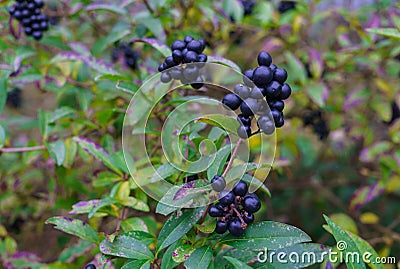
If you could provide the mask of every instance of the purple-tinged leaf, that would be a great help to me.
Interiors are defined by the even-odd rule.
[[[282,40],[278,38],[268,38],[264,43],[262,47],[262,49],[263,51],[272,52],[281,48],[282,48],[283,44]]]
[[[90,52],[90,51],[85,44],[78,42],[71,42],[68,44],[71,49],[76,52],[85,57],[90,57],[92,56]]]
[[[65,263],[70,263],[77,259],[78,258],[86,254],[92,250],[96,245],[90,242],[84,241],[85,240],[81,240],[76,244],[74,244],[74,245],[63,250],[60,255],[58,259],[58,261]]]
[[[380,196],[384,191],[384,184],[381,182],[376,182],[369,186],[362,187],[355,191],[350,200],[350,202],[349,206],[350,210],[358,211],[359,210],[364,206],[371,202],[373,200]]]
[[[41,80],[42,78],[42,76],[38,74],[34,74],[30,75],[18,76],[17,78],[13,79],[11,79],[11,83],[14,84],[19,84],[23,85],[26,84],[30,84]]]
[[[100,205],[103,202],[100,200],[91,200],[87,201],[81,201],[77,203],[72,206],[73,209],[68,213],[70,214],[85,214],[89,212]]]
[[[317,78],[317,79],[321,77],[322,74],[324,69],[324,63],[320,52],[312,48],[308,51],[310,66],[310,70],[313,76],[313,77]]]
[[[359,104],[362,103],[369,97],[370,93],[369,91],[364,90],[357,88],[352,90],[351,90],[349,94],[345,97],[343,105],[343,111],[347,111],[353,108]]]
[[[19,251],[10,256],[11,259],[22,259],[26,261],[33,262],[39,262],[41,261],[39,257],[35,254],[30,252],[24,251]]]
[[[329,95],[329,89],[325,83],[321,82],[316,82],[311,84],[306,88],[306,92],[309,97],[319,106],[322,107],[325,105],[325,101],[326,101]]]
[[[95,142],[89,139],[81,137],[74,137],[73,140],[83,149],[94,157],[102,162],[106,166],[115,172],[119,175],[122,175],[122,173],[112,159],[109,154],[105,149]]]
[[[78,237],[82,239],[96,244],[100,243],[102,239],[94,228],[93,228],[86,223],[80,220],[67,217],[60,216],[56,216],[49,219],[44,223],[51,224],[55,225],[55,228],[64,232]]]
[[[372,162],[382,154],[387,151],[391,149],[393,145],[390,143],[386,141],[379,141],[381,142],[377,142],[372,145],[368,147],[363,149],[360,154],[360,157],[359,157],[362,162]]]
[[[167,45],[156,39],[148,38],[135,38],[131,40],[132,43],[137,42],[142,42],[147,44],[151,46],[160,52],[163,56],[167,57],[171,55],[171,51],[169,47]]]

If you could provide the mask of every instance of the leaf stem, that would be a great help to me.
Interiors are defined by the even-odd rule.
[[[0,149],[0,153],[18,153],[22,152],[35,151],[44,150],[47,148],[43,145],[39,146],[28,147],[12,148],[2,148]]]
[[[222,177],[226,178],[225,177],[230,168],[232,167],[233,163],[234,160],[236,156],[240,145],[242,141],[242,139],[240,139],[238,140],[233,152],[229,161],[225,170],[222,175]]]

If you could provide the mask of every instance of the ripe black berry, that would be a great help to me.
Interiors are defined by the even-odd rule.
[[[192,65],[191,66],[187,66],[183,71],[183,75],[186,79],[190,81],[190,82],[195,80],[198,76],[199,75],[199,71],[197,67],[198,66]]]
[[[250,137],[251,133],[251,128],[248,126],[242,125],[238,127],[237,132],[238,136],[243,139],[246,139]]]
[[[265,92],[268,99],[272,99],[278,97],[281,93],[282,89],[282,85],[279,82],[275,81],[271,81],[273,82],[269,83],[267,87]]]
[[[250,213],[254,213],[258,211],[260,209],[261,205],[261,204],[257,196],[254,195],[256,194],[252,194],[250,195],[246,195],[244,198],[243,203],[242,201],[244,210]]]
[[[194,38],[191,36],[187,36],[184,38],[184,42],[187,43],[191,42]]]
[[[248,97],[250,92],[248,87],[242,84],[237,84],[236,86],[235,84],[234,91],[237,95],[243,99],[249,98]]]
[[[258,106],[257,100],[256,100],[252,98],[247,98],[241,103],[240,108],[241,111],[243,115],[248,117],[253,115],[257,110]]]
[[[41,39],[43,35],[41,31],[34,31],[32,34],[32,36],[35,38],[33,39],[40,40]]]
[[[279,111],[283,111],[284,107],[284,102],[279,100],[273,100],[269,102],[268,103],[271,109],[274,109]]]
[[[280,1],[278,7],[278,11],[282,14],[286,12],[295,8],[296,6],[296,2],[294,1]]]
[[[272,62],[272,58],[270,54],[267,52],[263,51],[259,53],[257,59],[259,65],[262,66],[270,66]]]
[[[219,192],[223,191],[225,188],[226,187],[226,183],[225,179],[221,176],[215,175],[211,180],[211,185],[214,191]]]
[[[235,196],[233,192],[232,191],[224,190],[223,191],[219,193],[219,200],[222,206],[228,206],[233,203],[235,202]]]
[[[285,69],[281,68],[278,68],[274,70],[273,75],[273,79],[277,81],[282,84],[286,81],[287,77],[287,73]]]
[[[250,94],[250,97],[256,99],[262,99],[264,97],[263,92],[264,90],[261,88],[259,88],[255,86],[252,90]]]
[[[196,52],[192,51],[188,51],[187,53],[183,55],[184,61],[184,63],[189,63],[198,61],[197,60],[198,54]]]
[[[222,101],[223,105],[233,110],[234,110],[238,109],[241,104],[242,104],[242,100],[235,94],[231,93],[226,95],[225,96]]]
[[[276,70],[277,68],[278,67],[274,64],[271,64],[269,67],[271,70],[272,71]]]
[[[242,180],[238,180],[240,181],[236,182],[232,190],[235,195],[243,197],[247,193],[248,189],[248,187],[247,183]]]
[[[243,115],[244,114],[239,114],[237,118],[244,126],[249,126],[249,128],[251,124],[251,120],[250,118]]]
[[[189,42],[186,47],[187,47],[188,50],[193,51],[197,53],[201,53],[203,49],[202,47],[202,43],[200,41],[196,40],[193,40]]]
[[[219,234],[222,234],[226,232],[228,228],[228,223],[226,222],[221,221],[217,221],[216,225],[215,232]]]
[[[187,182],[190,182],[198,179],[198,174],[194,174],[194,175],[187,176]]]
[[[21,89],[17,88],[14,89],[7,93],[7,99],[6,101],[7,105],[11,106],[15,108],[19,108],[21,106],[22,102],[22,94]]]
[[[258,66],[254,71],[253,76],[253,80],[254,84],[260,87],[262,87],[269,84],[271,81],[273,77],[273,74],[269,67],[263,66]]]
[[[243,78],[243,82],[248,86],[252,87],[255,84],[252,82],[253,78],[254,71],[253,69],[249,69],[244,72]]]
[[[242,217],[244,221],[248,224],[252,223],[253,221],[254,223],[254,214],[245,212],[246,213],[242,214]]]
[[[181,63],[183,59],[183,55],[181,51],[179,50],[174,50],[172,53],[172,57],[175,63],[176,64],[177,64]]]
[[[224,212],[222,209],[223,208],[218,207],[215,205],[214,205],[210,207],[208,213],[211,217],[222,217]]]
[[[177,50],[184,50],[182,49],[186,48],[186,44],[185,42],[180,40],[177,40],[173,42],[171,46],[171,49],[172,51]]]
[[[85,266],[85,269],[96,269],[96,266],[93,264],[89,264]]]
[[[233,218],[235,219],[229,221],[228,228],[229,232],[233,235],[235,236],[239,236],[243,234],[244,233],[244,229],[242,228],[242,224],[239,218]]]
[[[278,97],[279,99],[284,100],[288,98],[291,94],[292,91],[290,86],[286,83],[284,83],[282,87],[280,95]]]
[[[171,81],[171,77],[169,73],[165,72],[161,74],[161,79],[160,77],[161,82],[166,83],[170,82]]]
[[[201,53],[199,54],[198,55],[197,60],[200,62],[206,62],[208,58],[207,55],[206,55],[202,53]]]
[[[271,134],[275,131],[275,127],[274,123],[269,117],[265,116],[261,116],[258,120],[258,125],[262,132],[269,135],[270,134]]]

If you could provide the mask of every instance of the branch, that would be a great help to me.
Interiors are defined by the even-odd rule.
[[[44,150],[47,148],[43,145],[39,146],[30,147],[12,148],[2,148],[0,149],[0,153],[17,153],[22,152],[35,151]]]
[[[236,156],[240,145],[242,141],[242,139],[240,139],[238,140],[233,152],[226,168],[222,175],[222,177],[226,178],[225,177],[230,168],[232,167],[233,163],[234,160]]]

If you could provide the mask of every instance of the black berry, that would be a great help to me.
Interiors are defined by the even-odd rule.
[[[243,234],[244,233],[244,229],[242,228],[242,224],[239,218],[233,218],[235,219],[229,221],[228,228],[229,232],[233,235],[235,236],[239,236]]]
[[[247,183],[242,180],[238,180],[240,181],[236,182],[232,190],[235,195],[243,197],[247,193],[248,189],[248,187]]]
[[[288,98],[291,94],[292,91],[290,86],[286,83],[284,83],[282,87],[280,95],[278,97],[279,99],[284,100]]]
[[[245,212],[246,213],[242,214],[242,217],[245,223],[249,224],[253,222],[254,222],[254,214]]]
[[[273,79],[277,81],[282,84],[286,81],[287,77],[287,73],[285,69],[281,68],[278,68],[274,70],[273,75]]]
[[[214,205],[210,207],[208,213],[211,217],[222,217],[224,212],[223,210],[215,205]]]
[[[219,193],[219,200],[222,206],[228,206],[233,203],[235,202],[235,196],[233,192],[231,191],[225,190]]]
[[[242,201],[244,210],[250,213],[254,213],[258,211],[260,209],[261,205],[260,201],[259,201],[258,197],[253,194],[251,195],[246,195],[244,198],[243,203]]]
[[[235,94],[231,93],[226,95],[225,96],[222,101],[223,105],[231,109],[231,110],[235,110],[239,108],[239,107],[242,103],[242,100]]]
[[[273,77],[273,74],[269,67],[263,66],[258,66],[254,71],[253,76],[253,80],[254,84],[260,87],[262,87],[269,84],[271,81]]]
[[[250,137],[251,133],[251,128],[248,126],[242,125],[238,127],[237,132],[238,136],[243,139],[246,139]]]
[[[228,228],[228,223],[226,222],[221,221],[217,221],[216,225],[215,232],[219,234],[222,234],[226,232]]]
[[[240,108],[241,111],[243,115],[248,117],[253,115],[257,110],[258,106],[257,100],[256,100],[252,98],[247,98],[241,103]]]
[[[184,50],[182,49],[186,48],[186,44],[185,42],[180,40],[177,40],[173,42],[171,46],[171,49],[172,51],[177,50]]]
[[[85,269],[96,269],[96,266],[93,264],[89,264],[85,266]]]
[[[219,192],[223,191],[225,188],[226,187],[226,183],[225,179],[221,176],[215,175],[211,180],[211,185],[214,191]]]
[[[270,54],[267,52],[263,51],[259,53],[257,59],[259,65],[262,66],[270,66],[272,62],[272,58]]]

